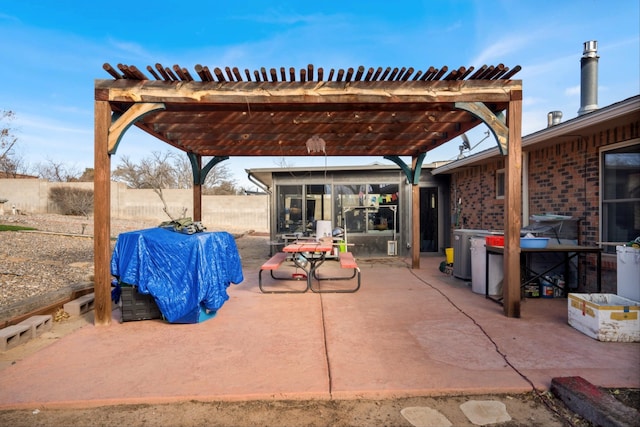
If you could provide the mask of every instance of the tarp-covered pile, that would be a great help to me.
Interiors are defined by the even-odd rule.
[[[228,300],[227,287],[232,283],[237,284],[243,281],[241,261],[234,238],[227,232],[208,232],[189,235],[174,232],[159,227],[119,234],[111,260],[111,272],[120,282],[137,286],[139,293],[152,295],[166,320],[172,323],[197,323],[202,310],[215,312]]]

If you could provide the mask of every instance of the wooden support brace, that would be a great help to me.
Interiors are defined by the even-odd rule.
[[[467,111],[484,122],[489,128],[497,140],[498,146],[502,155],[508,155],[508,129],[504,121],[497,117],[486,105],[481,102],[456,102],[454,107]]]
[[[111,124],[108,131],[108,154],[111,155],[115,154],[118,145],[122,137],[128,128],[138,120],[147,114],[156,111],[165,109],[165,105],[162,103],[138,103],[134,105],[121,115],[113,115]]]

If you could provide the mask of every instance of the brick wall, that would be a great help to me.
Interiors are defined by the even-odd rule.
[[[504,199],[496,199],[496,171],[504,168],[504,159],[498,159],[490,163],[471,167],[453,176],[451,189],[452,199],[452,212],[456,214],[456,204],[460,201],[458,208],[460,220],[458,228],[504,230]]]
[[[600,240],[599,227],[600,215],[599,198],[599,177],[600,148],[640,137],[640,119],[632,122],[604,130],[552,141],[553,145],[537,148],[530,146],[525,154],[528,158],[528,176],[522,178],[527,180],[529,194],[528,205],[529,215],[551,213],[580,218],[579,233],[579,244],[594,245]],[[504,230],[504,200],[495,198],[496,171],[505,168],[504,160],[498,155],[487,163],[473,166],[453,174],[451,184],[452,203],[451,212],[456,215],[457,201],[461,199],[460,216],[465,219],[464,228]],[[579,290],[592,292],[596,291],[595,277],[596,255],[580,256],[579,275]],[[616,278],[616,254],[602,254],[602,292],[615,292]]]

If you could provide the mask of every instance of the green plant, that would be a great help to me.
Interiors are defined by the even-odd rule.
[[[0,232],[3,231],[12,231],[31,230],[37,230],[35,229],[36,228],[13,225],[0,224]]]

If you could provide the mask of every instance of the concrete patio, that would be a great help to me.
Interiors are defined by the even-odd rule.
[[[567,298],[523,300],[520,318],[507,318],[499,305],[471,291],[469,284],[442,273],[437,268],[443,257],[422,257],[420,270],[383,263],[362,263],[362,288],[354,294],[262,294],[258,288],[258,266],[244,266],[244,283],[229,286],[230,298],[214,318],[199,324],[169,324],[158,320],[119,323],[119,310],[113,310],[114,322],[108,327],[85,326],[3,370],[0,379],[0,409],[40,407],[87,407],[117,404],[263,399],[340,399],[526,392],[534,388],[549,389],[553,377],[580,376],[600,387],[640,388],[640,343],[599,342],[567,325]]]

